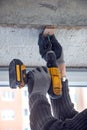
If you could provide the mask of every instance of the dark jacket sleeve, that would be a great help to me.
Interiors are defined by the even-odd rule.
[[[68,80],[64,81],[66,82],[62,82],[62,88],[63,86],[62,92],[62,96],[60,98],[56,99],[51,99],[51,102],[53,113],[55,117],[60,119],[64,121],[66,118],[73,118],[78,112],[74,109],[74,105],[71,100],[69,93],[68,82]]]
[[[31,130],[87,130],[87,109],[80,113],[76,114],[77,115],[73,117],[75,118],[64,120],[66,121],[62,121],[57,118],[57,119],[52,116],[50,106],[48,102],[46,97],[40,94],[36,94],[32,95],[29,99],[30,113],[30,122]]]
[[[30,113],[30,124],[31,130],[46,130],[49,126],[50,128],[50,124],[51,126],[57,119],[56,120],[53,116],[52,118],[51,111],[51,109],[46,97],[42,95],[38,94],[36,94],[32,95],[29,99]]]

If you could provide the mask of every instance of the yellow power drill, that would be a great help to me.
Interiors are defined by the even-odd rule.
[[[53,98],[58,98],[62,93],[62,88],[61,79],[61,75],[58,67],[56,61],[56,56],[54,52],[52,51],[48,51],[46,55],[47,60],[47,64],[48,70],[50,74],[51,78],[51,85],[48,91],[49,95]],[[25,86],[25,83],[26,85],[28,80],[29,80],[27,76],[26,69],[26,68],[22,61],[18,59],[13,59],[10,64],[9,67],[9,79],[10,87],[13,88],[17,88],[17,87],[21,88]]]
[[[56,56],[54,51],[52,51],[52,44],[50,39],[50,35],[49,34],[47,35],[48,41],[47,43],[46,41],[44,46],[46,50],[47,49],[48,50],[46,54],[46,57],[47,65],[51,78],[51,84],[50,88],[48,92],[51,97],[54,98],[59,98],[57,97],[61,96],[62,92],[62,87],[61,76],[56,60]]]
[[[62,92],[62,86],[61,79],[61,75],[58,67],[56,61],[56,56],[54,52],[52,51],[48,51],[46,55],[47,61],[47,65],[51,78],[51,85],[48,91],[49,95],[53,98],[59,98],[57,97],[61,96]]]

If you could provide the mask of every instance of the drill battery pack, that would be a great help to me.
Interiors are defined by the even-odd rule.
[[[20,88],[24,87],[24,86],[26,82],[26,68],[24,64],[23,64],[21,60],[17,59],[14,59],[10,62],[9,67],[9,80],[10,86],[11,88],[15,88],[19,87]]]

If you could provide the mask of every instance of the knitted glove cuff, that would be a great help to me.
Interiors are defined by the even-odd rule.
[[[34,93],[30,95],[29,98],[29,102],[30,110],[32,107],[34,103],[35,105],[35,101],[36,102],[39,100],[43,100],[47,101],[47,98],[43,95],[40,93]]]

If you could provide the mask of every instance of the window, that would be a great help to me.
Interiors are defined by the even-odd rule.
[[[86,99],[87,95],[86,97],[85,92],[87,92],[87,69],[81,68],[83,69],[77,68],[79,69],[75,68],[77,69],[73,68],[74,69],[71,68],[69,69],[67,69],[67,74],[69,85],[70,94],[72,102],[73,102],[75,107],[78,111],[82,111],[83,109],[87,108],[87,101]]]
[[[26,109],[24,109],[24,115],[27,116],[28,114],[28,110]]]
[[[29,115],[30,113],[29,108],[28,93],[27,88],[29,87],[25,87],[21,89],[9,89],[9,83],[8,78],[5,78],[4,75],[8,77],[8,71],[2,71],[2,75],[1,72],[0,70],[0,118],[0,123],[1,125],[2,122],[2,127],[0,124],[0,128],[1,128],[0,130],[16,130],[15,127],[20,125],[22,129],[19,130],[30,130],[30,124]],[[85,105],[84,108],[87,108],[87,77],[87,70],[83,71],[77,70],[79,71],[68,70],[67,73],[67,77],[68,77],[70,93],[72,101],[74,104],[76,109],[79,110],[83,109],[83,105]],[[11,129],[9,124],[9,129],[5,128],[3,129],[4,124],[3,126],[2,120],[5,121],[5,125],[6,125],[6,121],[10,123],[8,124],[12,123],[9,121],[13,121],[16,122],[16,125],[14,122],[12,127]],[[18,108],[21,113],[18,117],[17,118],[21,120],[18,121],[20,122],[16,121],[16,113],[18,110]],[[10,106],[9,104],[13,105],[12,108],[11,107],[9,111],[8,108],[5,106]],[[15,105],[17,109],[15,111]],[[15,102],[10,102],[13,101],[14,101],[15,99]],[[23,116],[20,118],[20,115]],[[3,102],[6,101],[8,102]],[[15,104],[16,102],[16,106]],[[78,105],[79,104],[81,105]]]
[[[87,89],[87,87],[70,87],[69,90],[70,88],[70,93],[71,99],[74,104],[75,109],[79,111],[79,112],[83,110],[87,107],[87,103],[86,98],[87,100],[87,93],[86,95]]]
[[[1,112],[1,116],[2,120],[13,120],[15,117],[15,112],[12,110],[2,110]]]
[[[7,101],[12,101],[14,98],[14,92],[12,91],[3,90],[2,93],[2,100]]]
[[[28,130],[28,128],[24,128],[24,130]]]
[[[24,95],[25,97],[28,96],[28,91],[26,90],[24,90]]]
[[[10,129],[5,128],[1,130],[14,130],[10,128],[8,128]]]

